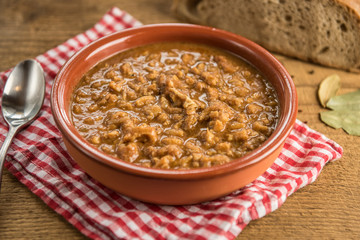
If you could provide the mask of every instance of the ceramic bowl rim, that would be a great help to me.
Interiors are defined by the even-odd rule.
[[[191,24],[172,23],[166,24],[153,24],[124,30],[107,35],[87,45],[78,51],[70,58],[65,63],[58,73],[54,81],[51,93],[51,107],[55,121],[64,138],[65,136],[69,142],[88,157],[118,170],[146,177],[165,179],[194,179],[211,177],[232,172],[257,163],[268,156],[283,144],[285,140],[290,133],[296,120],[297,108],[297,96],[295,86],[289,74],[285,68],[275,57],[262,47],[251,41],[238,35],[222,30],[210,27]],[[61,94],[58,93],[59,87],[70,66],[83,58],[83,53],[89,48],[97,45],[101,46],[108,43],[108,40],[115,37],[123,37],[138,33],[142,31],[155,31],[160,28],[175,28],[187,30],[199,31],[218,34],[223,39],[230,39],[236,41],[258,53],[262,58],[266,58],[274,67],[274,71],[278,71],[279,75],[283,77],[284,84],[290,95],[289,108],[281,117],[283,119],[282,124],[279,124],[268,140],[251,152],[241,158],[233,160],[228,163],[221,165],[207,168],[203,168],[183,170],[170,169],[170,170],[143,167],[123,161],[109,155],[107,155],[88,143],[77,132],[68,118],[68,114],[61,107]]]

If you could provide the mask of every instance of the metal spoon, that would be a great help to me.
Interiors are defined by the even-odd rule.
[[[9,131],[5,140],[0,150],[0,192],[1,188],[2,171],[8,149],[14,137],[18,131],[33,121],[39,112],[42,106],[45,94],[45,80],[42,67],[34,60],[26,60],[19,63],[12,71],[5,85],[2,98],[2,113],[5,120],[9,126]]]

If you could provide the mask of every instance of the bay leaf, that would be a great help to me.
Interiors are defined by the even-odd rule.
[[[336,74],[334,74],[327,77],[320,83],[318,91],[318,97],[320,102],[323,107],[326,107],[326,104],[331,97],[335,96],[338,91],[340,87],[340,77]]]
[[[331,109],[336,110],[359,110],[360,112],[360,90],[357,91],[332,97],[327,103],[326,106]]]
[[[347,133],[351,135],[360,136],[360,111],[342,110],[338,110],[334,111],[329,111],[321,112],[320,115],[321,120],[328,125],[336,129],[341,128],[343,128]]]

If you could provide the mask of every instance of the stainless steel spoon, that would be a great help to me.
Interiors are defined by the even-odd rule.
[[[1,188],[2,171],[8,149],[14,137],[18,131],[33,121],[39,112],[43,104],[45,93],[45,80],[42,67],[34,60],[26,60],[21,62],[14,68],[5,84],[2,99],[2,113],[5,120],[9,126],[9,131],[5,140],[0,150],[0,192]]]

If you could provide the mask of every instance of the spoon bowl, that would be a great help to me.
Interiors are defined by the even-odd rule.
[[[18,131],[33,121],[38,114],[43,104],[45,93],[45,80],[42,67],[34,60],[26,60],[19,63],[12,71],[5,85],[3,93],[1,107],[3,116],[9,127],[9,132],[0,150],[0,190],[1,186],[2,170],[4,163],[6,154],[14,136]]]

